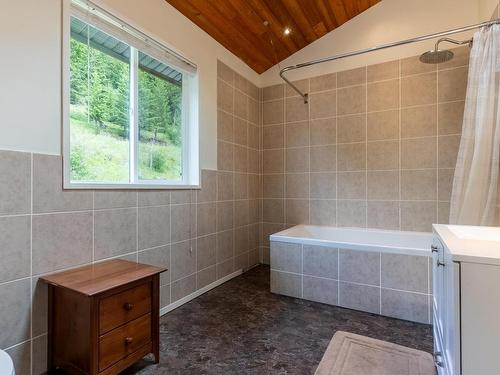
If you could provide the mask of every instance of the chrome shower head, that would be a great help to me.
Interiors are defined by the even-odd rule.
[[[437,41],[434,49],[426,52],[421,55],[419,59],[422,63],[429,64],[438,64],[446,62],[454,58],[454,53],[449,50],[440,50],[438,45],[442,42],[447,42],[459,45],[469,44],[467,45],[472,46],[472,40],[460,41],[455,40],[448,38],[442,38]]]
[[[444,50],[434,49],[436,50],[431,50],[426,52],[421,55],[419,59],[422,63],[429,64],[438,64],[446,62],[450,60],[454,57],[454,53],[452,51],[448,50]]]

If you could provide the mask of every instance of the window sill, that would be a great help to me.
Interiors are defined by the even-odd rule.
[[[64,183],[63,189],[66,190],[186,190],[190,189],[194,190],[201,189],[201,186],[197,184],[167,184],[135,183],[127,184],[119,183],[115,184],[105,183]]]

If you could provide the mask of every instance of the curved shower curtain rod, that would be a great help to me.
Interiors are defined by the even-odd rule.
[[[367,53],[399,46],[427,40],[475,29],[496,24],[500,24],[500,18],[497,19],[459,28],[413,38],[390,43],[346,53],[339,54],[294,65],[288,66],[282,69],[279,74],[282,79],[304,99],[304,103],[308,103],[308,93],[302,93],[299,88],[283,75],[285,73],[294,70],[322,63],[359,55],[365,54]]]

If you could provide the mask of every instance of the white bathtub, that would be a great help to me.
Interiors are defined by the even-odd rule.
[[[422,323],[431,323],[431,251],[432,233],[426,233],[393,231],[370,229],[344,228],[299,225],[270,236],[271,292],[284,295]]]
[[[412,255],[430,256],[430,248],[432,241],[432,233],[411,232],[355,228],[343,228],[322,226],[298,225],[271,235],[269,240],[274,241],[311,245],[326,246],[337,248],[345,248],[353,250],[375,251],[393,253]]]

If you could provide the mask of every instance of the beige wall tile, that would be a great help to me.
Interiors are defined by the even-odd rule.
[[[337,226],[342,227],[366,227],[366,223],[367,205],[366,201],[354,200],[337,200]]]
[[[197,202],[199,203],[211,201],[215,201],[217,194],[217,172],[213,170],[201,170],[201,190],[197,190]]]
[[[310,145],[327,145],[336,143],[336,118],[331,118],[329,119],[322,119],[314,120],[310,121]]]
[[[263,150],[263,173],[284,173],[284,150]]]
[[[401,78],[401,105],[404,107],[429,104],[434,104],[437,100],[437,87],[436,80],[437,78],[436,73],[430,73],[405,77]]]
[[[464,107],[465,102],[463,101],[456,102],[440,103],[438,106],[439,134],[440,135],[461,134],[463,121]]]
[[[94,215],[94,259],[99,260],[128,253],[137,250],[137,209],[133,208],[127,209],[118,209],[112,210],[96,211]]]
[[[242,119],[238,117],[235,117],[234,122],[234,143],[238,144],[239,145],[247,146],[248,142],[248,125],[247,121]]]
[[[19,214],[29,213],[31,209],[31,154],[11,151],[0,151],[0,215]],[[62,178],[58,180],[59,182],[59,190],[61,190]]]
[[[260,102],[256,100],[249,98],[248,103],[248,119],[249,123],[256,125],[260,125]]]
[[[449,136],[442,136],[438,137],[438,146],[439,150],[438,157],[438,164],[440,168],[455,168],[456,164],[457,157],[460,145],[460,141],[461,137],[457,135],[451,135]]]
[[[399,107],[399,78],[394,80],[390,80],[373,83],[368,84],[367,95],[368,100],[367,107],[369,112],[374,111],[380,111],[385,110],[394,109]]]
[[[223,81],[219,79],[217,86],[217,107],[227,112],[232,113],[234,106],[233,96],[234,90],[232,86]]]
[[[92,259],[92,212],[81,212],[79,213],[51,214],[33,216],[32,221],[32,273],[36,275],[53,271],[78,265],[89,263]]]
[[[235,173],[234,176],[234,191],[233,195],[234,199],[244,199],[248,198],[248,175],[244,173]]]
[[[401,111],[401,138],[407,138],[429,136],[433,136],[437,135],[437,105],[428,105],[426,106],[408,108],[403,108]]]
[[[231,171],[234,169],[234,145],[226,142],[218,141],[217,144],[218,149],[217,150],[217,158],[218,170],[222,170]]]
[[[337,195],[338,199],[366,199],[366,172],[339,172],[337,175],[337,184],[338,190]]]
[[[257,125],[255,125],[249,124],[248,131],[249,129],[248,136],[248,147],[249,147],[253,149],[260,150],[260,144],[261,132],[262,132],[261,128]]]
[[[279,84],[275,85],[266,87],[263,88],[263,101],[267,101],[271,100],[282,99],[284,96],[284,84]]]
[[[38,337],[33,340],[32,347],[32,374],[44,374],[47,370],[47,346],[48,344],[47,335],[43,335],[45,336]]]
[[[217,278],[221,278],[230,274],[234,271],[234,259],[230,259],[216,265],[217,274]]]
[[[285,183],[286,197],[289,198],[302,198],[304,199],[309,198],[309,173],[301,173],[295,174],[287,174],[286,177],[286,185]]]
[[[285,170],[288,172],[309,172],[309,147],[303,147],[301,148],[296,148],[286,149],[286,153]]]
[[[172,283],[171,288],[171,301],[174,302],[196,291],[196,275],[192,275],[185,278]]]
[[[367,118],[367,139],[371,141],[379,140],[394,139],[399,139],[399,110],[390,110],[387,111],[368,113]]]
[[[239,255],[248,252],[249,248],[248,237],[248,226],[242,226],[244,227],[239,227],[234,229],[234,237],[235,245],[234,249],[235,251],[235,255]]]
[[[366,85],[361,85],[359,86],[355,86],[344,88],[337,90],[337,111],[338,115],[346,115],[351,114],[362,113],[366,112]]]
[[[139,208],[139,218],[138,223],[139,231],[138,235],[139,239],[139,250],[165,245],[170,242],[170,206],[163,206],[161,207],[155,207]]]
[[[412,231],[419,231],[430,232],[432,229],[432,224],[436,223],[437,217],[437,202],[424,202],[426,201],[419,202],[403,201],[401,204],[401,230]]]
[[[166,245],[168,246],[164,246],[148,250],[138,252],[138,262],[152,265],[166,268],[168,270],[160,274],[160,285],[166,285],[170,284],[170,256],[171,252],[170,245]]]
[[[94,209],[121,208],[134,207],[138,204],[136,191],[113,191],[101,190],[94,192]]]
[[[343,71],[337,73],[337,87],[341,87],[350,86],[361,84],[366,82],[366,67],[361,67],[359,68]]]
[[[249,174],[248,177],[248,197],[251,199],[261,198],[262,196],[262,175],[260,174]]]
[[[337,122],[337,142],[342,143],[361,142],[366,141],[366,114],[359,114],[357,115],[352,115],[348,116],[338,117]]]
[[[284,127],[281,123],[280,125],[268,126],[263,127],[263,149],[267,149],[284,148]]]
[[[30,216],[13,216],[11,217],[0,217],[0,259],[3,259],[0,263],[0,282],[4,282],[29,276],[31,271],[31,221]]]
[[[172,281],[173,282],[182,278],[190,275],[196,272],[196,249],[194,246],[195,242],[189,240],[187,241],[179,242],[171,245],[171,255],[172,269],[171,273]]]
[[[285,209],[286,217],[285,219],[287,224],[309,224],[309,200],[303,199],[285,199],[286,208]]]
[[[342,144],[338,145],[337,150],[337,154],[338,162],[337,167],[339,171],[347,171],[366,170],[366,143],[356,143],[354,144]]]
[[[304,103],[303,97],[289,97],[291,98],[286,98],[285,103],[285,118],[286,122],[290,122],[301,121],[307,120],[309,115],[309,108],[308,104]]]
[[[196,232],[195,228],[190,223],[196,223],[196,204],[183,204],[181,205],[171,205],[171,241],[174,242],[184,241],[185,240],[190,239],[196,236]]]
[[[367,205],[367,226],[370,228],[375,228],[391,230],[399,230],[399,201],[368,201]]]
[[[232,229],[227,231],[217,233],[217,240],[216,259],[218,263],[224,261],[233,257],[234,255],[234,233]]]
[[[309,99],[310,107],[310,119],[322,118],[326,118],[333,117],[336,115],[336,91],[332,90],[319,93],[311,94]]]
[[[234,226],[237,227],[250,224],[249,223],[249,201],[247,200],[238,200],[234,202]]]
[[[313,199],[336,199],[336,173],[310,173],[310,197]]]
[[[399,78],[399,60],[392,61],[371,65],[367,67],[367,81],[369,82],[385,80]]]
[[[450,202],[438,202],[438,223],[441,224],[449,224],[450,210]]]
[[[278,124],[284,122],[284,100],[273,100],[275,101],[263,102],[263,125]]]
[[[367,170],[391,170],[399,168],[399,141],[377,141],[375,142],[368,142],[367,147]]]
[[[233,116],[230,114],[221,110],[217,110],[217,139],[226,141],[231,142],[233,141]]]
[[[437,164],[437,152],[436,148],[437,137],[427,137],[423,138],[407,139],[401,141],[401,165],[402,169],[436,168]]]
[[[234,170],[237,172],[244,172],[246,173],[248,169],[248,155],[247,148],[243,146],[234,145]]]
[[[313,92],[329,90],[334,89],[336,88],[337,74],[335,73],[329,73],[331,74],[327,74],[311,78],[310,79],[310,92]]]
[[[367,176],[367,195],[369,200],[384,200],[399,199],[399,170],[395,171],[368,171]]]
[[[217,172],[217,199],[225,201],[225,200],[229,200],[233,199],[233,190],[234,186],[233,177],[233,172],[224,172],[220,171],[222,172]]]
[[[235,84],[234,83],[234,71],[226,65],[220,61],[218,59],[217,61],[217,77],[220,78],[231,85]]]
[[[216,209],[217,213],[216,218],[216,228],[217,232],[232,229],[234,221],[234,201],[228,201],[226,202],[217,202]],[[212,219],[213,221],[213,216]]]
[[[323,225],[336,226],[336,200],[310,200],[310,224],[315,225]]]
[[[307,121],[301,122],[289,123],[285,125],[285,131],[286,147],[294,147],[309,146],[310,141],[309,140],[309,122]]]
[[[92,191],[63,191],[62,186],[62,158],[59,156],[36,154],[33,155],[33,213],[55,212],[85,210],[92,209]]]
[[[138,193],[138,207],[152,206],[167,205],[171,203],[185,203],[190,202],[195,199],[195,195],[192,195],[192,192],[188,190],[183,190],[169,191],[165,190],[161,191],[157,190],[139,190]]]
[[[466,93],[467,85],[468,67],[461,67],[448,70],[440,71],[438,74],[438,94],[439,92],[438,101],[441,102],[445,102],[459,100],[464,100]]]
[[[284,223],[284,199],[263,199],[263,221],[269,223]]]
[[[310,172],[331,172],[336,170],[336,147],[331,145],[325,146],[315,146],[310,148]]]
[[[437,169],[429,169],[427,170],[403,170],[401,173],[401,192],[403,200],[437,200]]]
[[[30,338],[30,295],[31,281],[28,279],[24,279],[5,284],[0,285],[0,297],[2,301],[0,305],[0,332],[3,332],[0,336],[0,347],[6,348],[26,340]]]
[[[264,174],[263,177],[263,198],[284,198],[284,174]]]
[[[216,217],[216,203],[203,203],[197,205],[197,230],[198,236],[201,236],[213,233],[216,231],[216,222],[213,217]]]
[[[234,90],[234,115],[242,119],[247,120],[248,118],[248,96],[238,90]]]
[[[216,267],[215,265],[208,268],[206,268],[198,272],[197,277],[197,289],[200,289],[216,281],[217,279]]]

